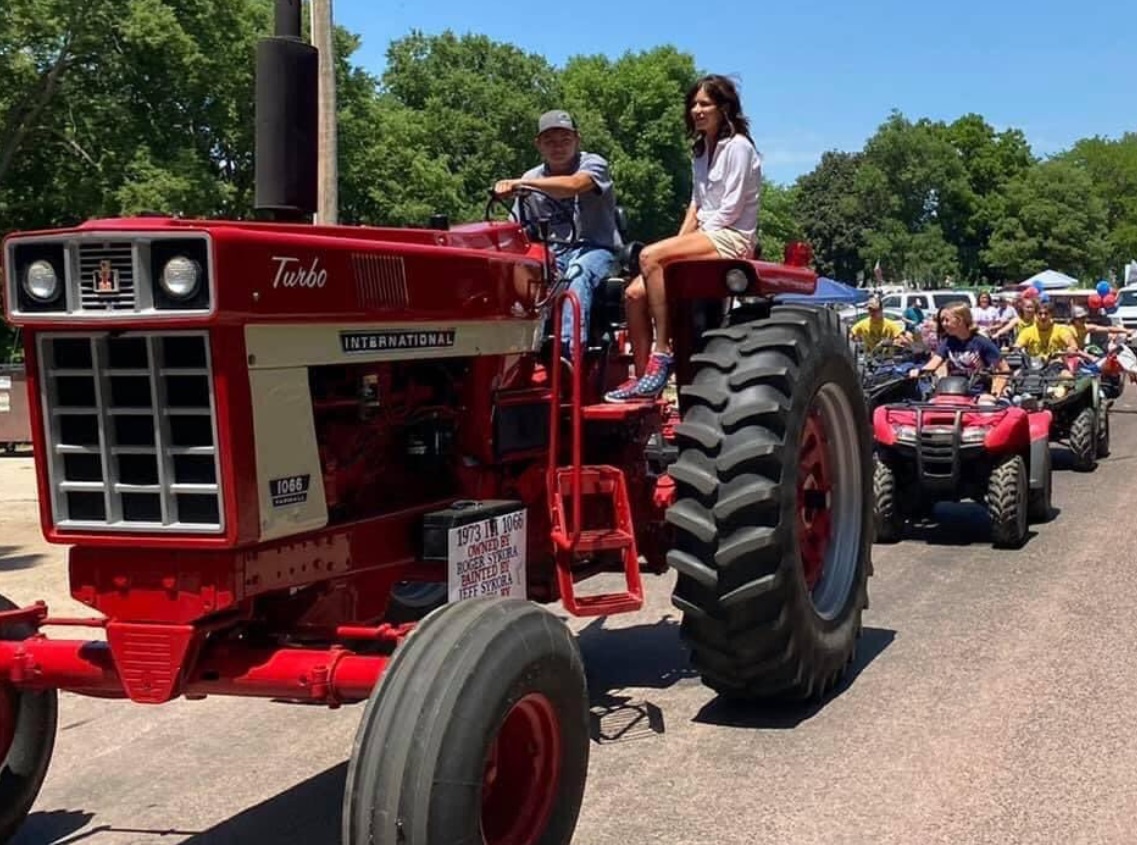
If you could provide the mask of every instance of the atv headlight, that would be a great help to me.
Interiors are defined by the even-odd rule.
[[[181,300],[188,299],[196,293],[201,277],[201,269],[197,262],[182,255],[178,255],[167,261],[161,272],[160,283],[165,292],[174,299]]]
[[[58,293],[59,279],[57,274],[51,263],[45,260],[37,260],[29,264],[24,274],[23,285],[26,292],[38,302],[48,302],[54,299]]]
[[[987,435],[990,429],[985,427],[973,428],[965,428],[961,433],[961,443],[971,443],[982,442]]]
[[[907,425],[897,425],[893,427],[897,440],[908,442],[915,442],[917,438],[917,434],[915,426]]]

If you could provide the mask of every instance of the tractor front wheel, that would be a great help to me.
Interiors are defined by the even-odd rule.
[[[1069,447],[1073,456],[1073,466],[1076,471],[1087,472],[1094,470],[1097,464],[1097,455],[1098,441],[1095,410],[1091,407],[1086,407],[1079,412],[1071,425],[1068,440]]]
[[[343,845],[446,845],[458,842],[477,842],[486,845],[566,845],[571,841],[583,798],[589,755],[589,700],[578,645],[566,626],[541,607],[521,599],[470,599],[446,605],[430,613],[401,644],[373,692],[359,727],[348,771],[342,821]]]
[[[678,573],[672,601],[683,611],[682,632],[705,684],[729,699],[823,698],[834,688],[853,658],[867,596],[873,528],[873,469],[868,415],[856,369],[837,315],[828,309],[774,306],[769,317],[706,332],[704,350],[691,358],[694,369],[691,383],[680,390],[686,410],[675,432],[681,455],[669,471],[676,484],[676,501],[666,515],[676,534],[668,562]]]
[[[54,749],[58,716],[58,697],[55,690],[37,692],[18,690],[10,684],[0,681],[0,843],[12,838],[30,811],[43,784]],[[6,625],[0,628],[0,640],[23,640],[35,633],[26,626]],[[18,609],[12,602],[0,595],[0,612]]]

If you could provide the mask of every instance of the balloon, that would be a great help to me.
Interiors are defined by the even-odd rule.
[[[1111,292],[1111,287],[1109,282],[1105,280],[1100,280],[1095,287],[1098,294],[1104,297]]]
[[[1040,293],[1044,291],[1044,283],[1040,280],[1035,280],[1032,284],[1033,288]]]
[[[1022,294],[1023,299],[1033,299],[1039,296],[1039,290],[1034,287],[1027,287]]]
[[[1103,297],[1099,294],[1096,293],[1088,295],[1087,299],[1087,303],[1090,309],[1100,309],[1103,304]]]
[[[1102,297],[1102,305],[1107,309],[1111,309],[1117,306],[1117,294],[1110,292]]]
[[[1050,298],[1049,294],[1045,293],[1041,293],[1038,298],[1040,302],[1045,303],[1050,302]]]

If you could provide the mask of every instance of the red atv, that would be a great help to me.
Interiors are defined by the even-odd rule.
[[[889,543],[899,539],[906,519],[926,515],[937,502],[972,500],[985,503],[991,520],[993,545],[998,548],[1016,548],[1025,543],[1028,521],[1043,522],[1051,517],[1051,457],[1048,439],[1052,413],[1045,410],[1030,410],[1007,403],[981,405],[972,388],[974,380],[962,377],[941,377],[929,399],[878,406],[873,417],[875,448],[874,484],[876,540]]]

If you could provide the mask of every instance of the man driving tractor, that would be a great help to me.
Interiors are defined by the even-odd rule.
[[[524,220],[535,221],[545,217],[549,218],[551,234],[560,241],[569,241],[575,228],[575,243],[552,243],[558,270],[580,302],[581,320],[576,341],[585,342],[593,293],[602,281],[616,272],[622,240],[617,223],[615,194],[608,162],[602,156],[581,150],[579,133],[570,114],[562,110],[552,110],[540,115],[535,143],[543,161],[516,179],[499,180],[493,190],[502,199],[518,194],[518,188],[533,187],[556,199],[537,194],[518,196],[514,212],[520,216],[522,202],[525,208]],[[566,308],[563,314],[561,331],[565,357],[571,357],[574,340],[571,335],[572,309]]]

